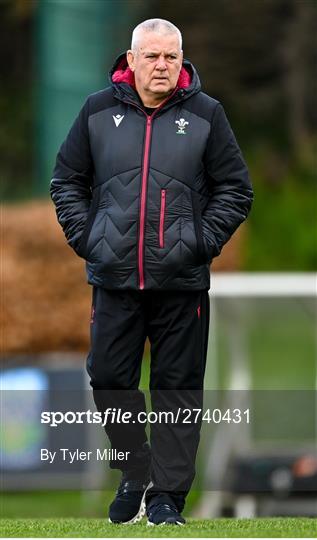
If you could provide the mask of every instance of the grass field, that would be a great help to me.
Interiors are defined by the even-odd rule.
[[[255,519],[224,519],[202,520],[189,520],[184,527],[176,527],[167,525],[156,527],[148,527],[145,521],[140,524],[128,525],[111,525],[104,519],[90,519],[71,518],[67,519],[7,519],[1,520],[1,537],[103,537],[107,538],[114,537],[201,537],[205,538],[224,537],[316,537],[317,529],[316,520],[305,518],[277,518]]]

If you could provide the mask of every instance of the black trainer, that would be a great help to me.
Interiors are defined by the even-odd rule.
[[[109,510],[109,522],[114,523],[134,523],[140,521],[145,514],[145,496],[147,488],[151,485],[149,477],[142,480],[135,477],[135,471],[127,471],[122,474],[122,479],[118,488],[115,498],[111,504]]]
[[[173,504],[160,502],[161,503],[153,504],[147,509],[148,520],[147,524],[151,526],[154,525],[161,525],[165,524],[178,525],[184,525],[186,522],[177,509]]]

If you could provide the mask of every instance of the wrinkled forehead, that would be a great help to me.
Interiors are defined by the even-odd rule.
[[[150,31],[144,31],[139,34],[138,38],[137,45],[138,52],[142,53],[149,52],[159,53],[163,52],[166,54],[177,53],[179,54],[181,52],[179,38],[176,33],[172,33],[164,34],[156,32]]]

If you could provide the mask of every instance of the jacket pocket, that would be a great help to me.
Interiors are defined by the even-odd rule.
[[[159,247],[162,248],[164,247],[164,227],[165,223],[166,203],[166,189],[161,189],[160,204],[160,210],[159,231]]]
[[[196,238],[197,244],[197,263],[204,264],[208,262],[208,259],[205,247],[202,224],[202,216],[200,198],[199,192],[191,191],[191,195],[193,214],[193,218]]]
[[[87,217],[83,231],[78,244],[76,250],[79,256],[85,258],[86,252],[87,243],[97,212],[99,204],[100,194],[100,186],[97,186],[93,191],[93,195],[88,212]]]

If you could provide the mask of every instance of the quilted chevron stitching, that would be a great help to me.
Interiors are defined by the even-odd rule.
[[[139,198],[138,194],[131,202],[127,207],[123,208],[122,207],[119,203],[117,199],[111,191],[109,191],[109,193],[112,197],[114,201],[115,201],[117,205],[121,210],[124,214]]]
[[[131,229],[135,226],[136,228],[136,221],[134,224],[134,221],[124,233],[122,233],[110,215],[108,215],[108,218],[114,226],[118,232],[122,237],[126,235],[130,230]]]
[[[124,187],[126,187],[136,178],[140,175],[140,170],[138,167],[138,173],[129,180],[127,184],[125,184],[119,177],[126,173],[121,173],[114,176],[110,179],[109,178],[109,182],[114,179],[117,178]]]

